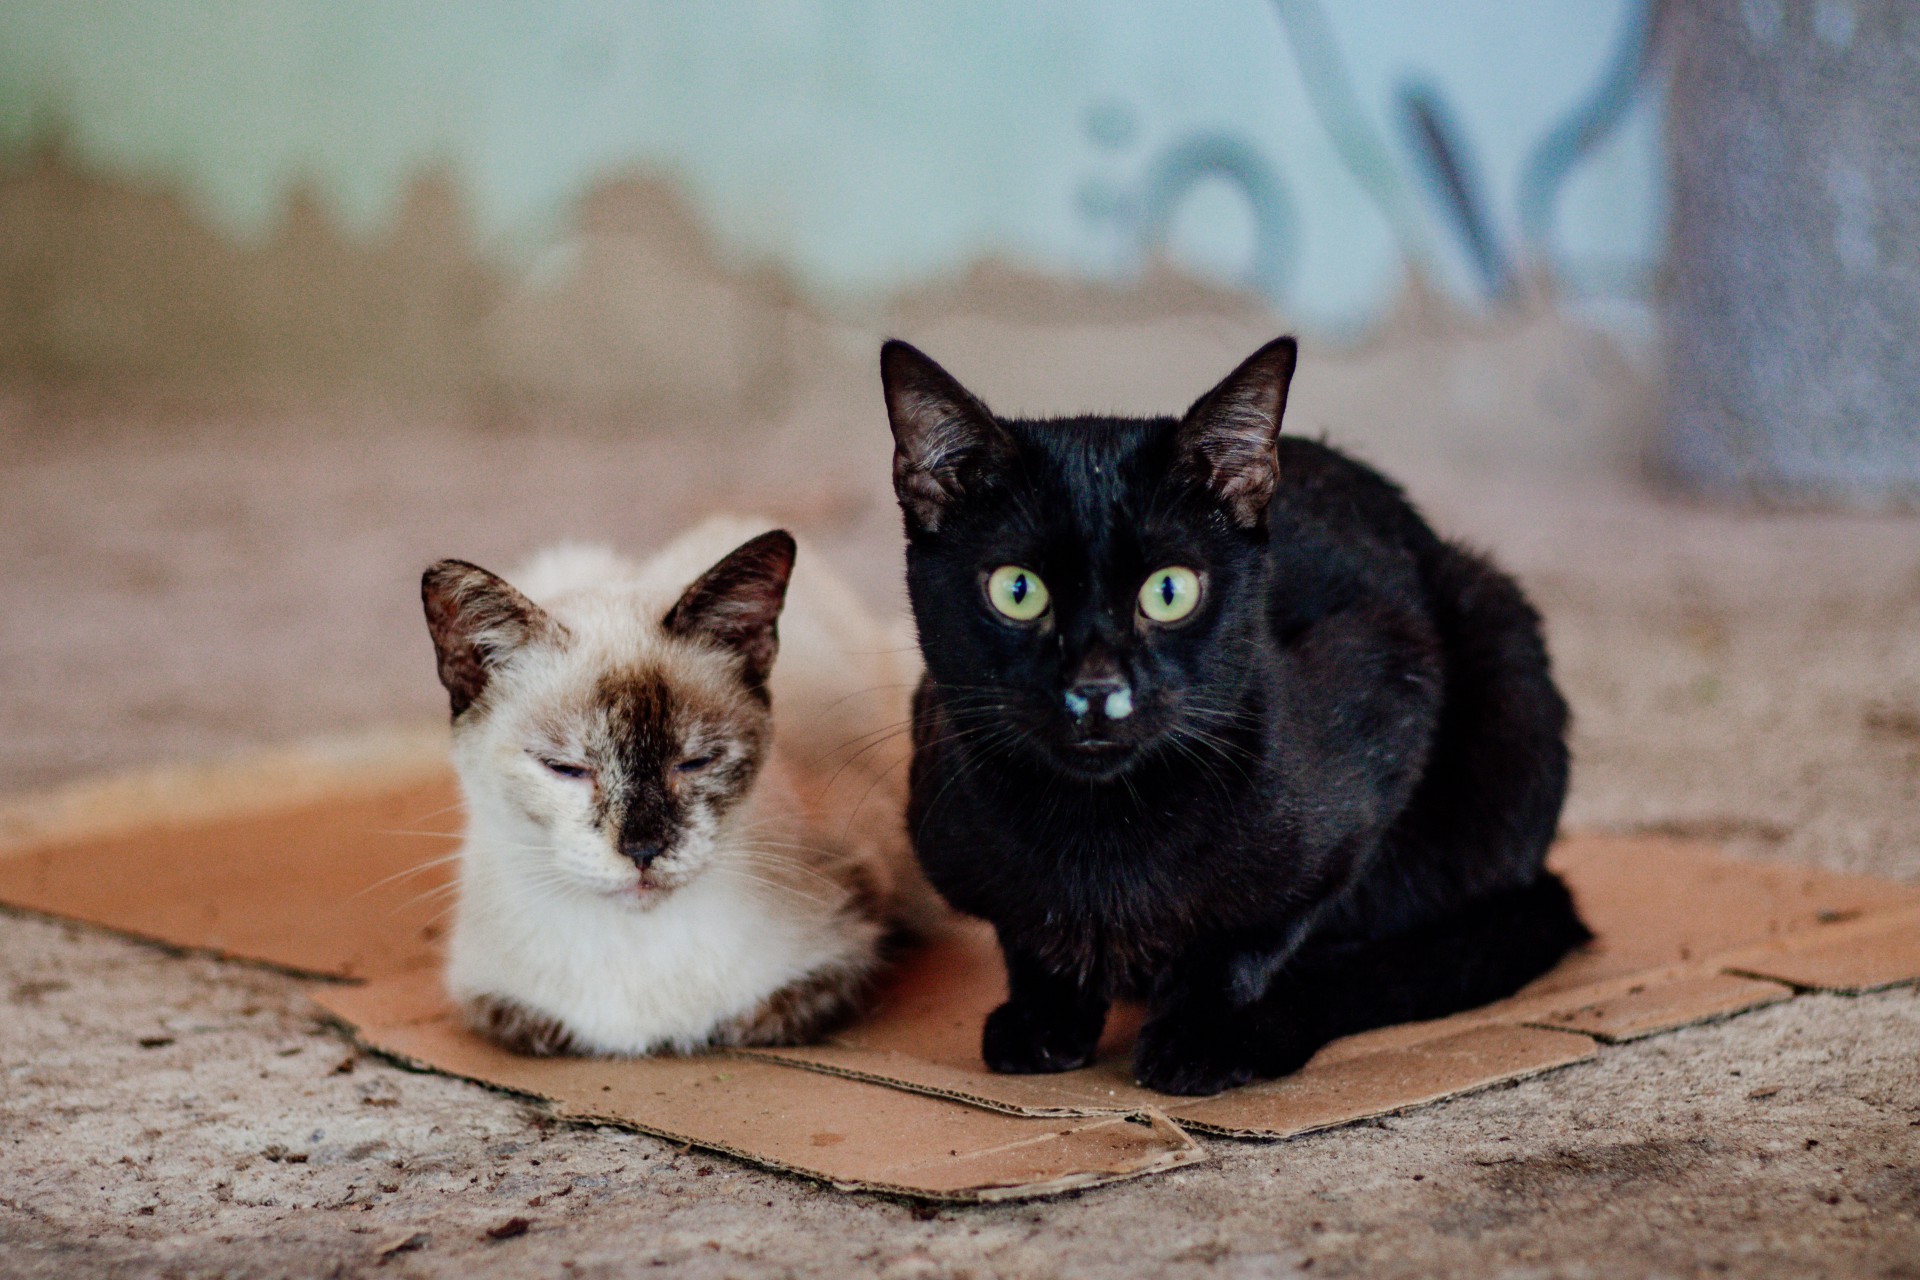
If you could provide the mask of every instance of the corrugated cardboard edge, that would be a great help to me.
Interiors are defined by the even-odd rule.
[[[976,1084],[980,1076],[907,1054],[842,1045],[829,1044],[786,1048],[749,1049],[736,1052],[789,1067],[921,1093],[1004,1114],[1032,1118],[1064,1118],[1110,1116],[1146,1116],[1155,1111],[1153,1107],[1121,1104],[1106,1106],[1079,1101],[1080,1092],[1052,1084],[1056,1077],[1043,1074],[992,1077],[996,1085],[1009,1093],[1024,1093],[1034,1100],[1023,1102],[980,1092]]]
[[[0,856],[49,843],[115,835],[160,825],[182,825],[292,808],[340,794],[390,791],[448,775],[448,730],[442,725],[392,728],[312,739],[227,760],[155,768],[79,781],[56,789],[0,798]]]
[[[1716,963],[1728,973],[1785,983],[1798,990],[1857,995],[1920,982],[1920,906],[1877,912],[1737,950],[1716,958]]]
[[[1539,1075],[1596,1055],[1596,1039],[1578,1032],[1499,1023],[1436,1031],[1432,1038],[1343,1058],[1338,1063],[1200,1099],[1166,1097],[1153,1107],[1136,1100],[1105,1105],[1087,1099],[1085,1088],[1050,1087],[1047,1076],[994,1077],[1002,1095],[981,1094],[972,1075],[901,1054],[836,1046],[746,1051],[754,1056],[797,1068],[929,1094],[1012,1115],[1052,1118],[1149,1115],[1157,1110],[1178,1125],[1219,1136],[1253,1140],[1279,1140],[1407,1111]],[[1449,1042],[1500,1040],[1499,1064],[1447,1077],[1437,1087],[1387,1090],[1390,1096],[1369,1101],[1352,1098],[1354,1079],[1365,1080],[1368,1069],[1418,1058],[1430,1069],[1435,1051],[1445,1055]],[[1300,1099],[1317,1097],[1330,1087],[1346,1097],[1337,1107],[1322,1106],[1319,1113],[1302,1120]],[[1276,1118],[1257,1124],[1221,1118],[1226,1111],[1276,1114]],[[1056,1101],[1021,1104],[1009,1100],[1008,1093],[1017,1091]]]
[[[1341,1076],[1394,1060],[1384,1055],[1432,1054],[1459,1037],[1507,1035],[1509,1057],[1450,1083],[1359,1106],[1337,1118],[1303,1120],[1285,1118],[1293,1104],[1286,1096],[1316,1088],[1336,1070],[1333,1062],[1278,1081],[1256,1083],[1217,1098],[1190,1102],[1169,1098],[1157,1104],[1175,1122],[1207,1133],[1244,1139],[1281,1139],[1407,1111],[1535,1076],[1596,1055],[1598,1043],[1616,1044],[1719,1021],[1793,997],[1794,988],[1778,980],[1727,971],[1710,962],[1620,976],[1540,996],[1516,997],[1487,1011],[1469,1011],[1435,1023],[1401,1028],[1401,1043],[1341,1055],[1337,1067]],[[1148,1107],[1137,1098],[1106,1105],[1091,1097],[1084,1078],[1043,1076],[988,1077],[900,1053],[829,1044],[748,1052],[795,1067],[921,1092],[1016,1116],[1055,1117],[1137,1114]],[[1208,1109],[1224,1110],[1222,1099],[1233,1099],[1236,1110],[1277,1109],[1276,1119],[1263,1125],[1206,1118]]]
[[[1206,1133],[1265,1139],[1293,1136],[1408,1110],[1555,1069],[1595,1053],[1592,1037],[1617,1042],[1723,1018],[1788,997],[1796,990],[1859,992],[1920,981],[1920,914],[1909,894],[1883,909],[1711,956],[1679,973],[1646,971],[1540,997],[1540,1009],[1500,1007],[1488,1013],[1460,1015],[1435,1026],[1399,1028],[1394,1045],[1402,1050],[1463,1028],[1530,1029],[1572,1036],[1538,1062],[1517,1060],[1448,1088],[1403,1095],[1323,1120],[1296,1119],[1255,1127],[1222,1118],[1255,1105],[1262,1091],[1309,1085],[1311,1072],[1208,1100],[1165,1100],[1165,1113],[1136,1099],[1105,1106],[1088,1097],[1084,1079],[1067,1086],[1049,1077],[1000,1077],[989,1082],[1002,1096],[981,1093],[980,1075],[905,1055],[831,1047],[764,1055],[762,1060],[1018,1117],[1049,1119],[1142,1119],[1175,1132],[1168,1115]],[[21,848],[135,831],[159,823],[182,824],[267,813],[342,795],[376,795],[446,776],[444,729],[376,733],[312,743],[223,765],[153,771],[0,804],[0,858]],[[1020,1198],[1068,1188],[1057,1179],[944,1199]],[[814,1178],[819,1173],[708,1141],[697,1144]],[[907,1196],[927,1193],[877,1182],[846,1185]],[[1066,1181],[1076,1186],[1115,1180],[1110,1174],[1073,1174]],[[1355,1044],[1348,1060],[1386,1052]],[[656,1132],[624,1117],[606,1122]],[[513,1088],[482,1077],[462,1076],[496,1088]],[[176,939],[155,937],[158,944],[184,950]],[[660,1131],[678,1141],[696,1141],[682,1134]]]
[[[155,820],[131,822],[124,807],[80,823],[57,819],[61,830],[0,849],[0,902],[8,907],[92,924],[127,936],[306,976],[341,979],[398,971],[438,959],[462,806],[450,769],[425,765],[409,774],[398,751],[371,769],[332,770],[321,752],[286,753],[270,769],[217,772],[218,810],[187,818],[207,797],[173,791],[198,774],[143,775],[135,786],[102,788],[115,803],[151,796]],[[297,802],[270,803],[287,768],[327,779],[320,795]]]
[[[1114,1125],[1144,1125],[1160,1148],[1142,1158],[1069,1170],[1047,1178],[1017,1181],[985,1181],[961,1187],[931,1186],[884,1178],[851,1178],[688,1127],[649,1121],[645,1117],[583,1101],[564,1092],[547,1092],[465,1070],[402,1048],[405,1037],[394,1029],[362,1026],[354,1016],[355,997],[366,988],[314,987],[308,996],[362,1048],[414,1070],[468,1081],[495,1091],[550,1103],[555,1114],[568,1120],[620,1128],[735,1158],[754,1165],[823,1183],[841,1190],[947,1203],[995,1203],[1044,1198],[1119,1182],[1205,1162],[1209,1154],[1194,1138],[1159,1113],[1035,1119],[1036,1132],[1014,1141],[948,1158],[934,1152],[913,1168],[950,1168],[1039,1144],[1083,1141]],[[728,1053],[675,1061],[677,1066],[699,1061],[771,1069],[782,1075],[799,1075],[780,1063],[751,1055]],[[893,1100],[915,1097],[912,1091],[844,1080],[840,1083],[875,1089]],[[595,1064],[644,1072],[649,1062]],[[959,1106],[947,1100],[927,1098],[927,1105]],[[1078,1119],[1086,1123],[1058,1127],[1062,1119]]]
[[[1295,1075],[1205,1099],[1167,1107],[1168,1115],[1182,1126],[1215,1135],[1246,1140],[1275,1141],[1333,1129],[1384,1116],[1403,1114],[1456,1098],[1534,1078],[1596,1056],[1600,1048],[1592,1036],[1559,1030],[1490,1023],[1408,1046],[1386,1049],[1340,1062],[1339,1073],[1316,1074],[1311,1065]],[[1429,1074],[1453,1052],[1468,1058],[1480,1050],[1501,1064],[1492,1068],[1472,1066],[1450,1077],[1439,1073],[1433,1086],[1410,1097],[1406,1089],[1387,1088],[1385,1100],[1364,1101],[1368,1071],[1391,1071],[1394,1063],[1418,1057],[1422,1073]],[[1291,1112],[1295,1118],[1252,1125],[1226,1118],[1235,1112],[1252,1113],[1264,1110],[1282,1117]],[[1315,1096],[1332,1078],[1334,1097],[1320,1103]]]
[[[1688,1027],[1712,1023],[1793,997],[1794,989],[1779,982],[1724,971],[1715,966],[1680,966],[1628,975],[1542,996],[1516,997],[1508,1001],[1499,1020],[1513,1024],[1578,1032],[1610,1044],[1619,1044]]]
[[[153,948],[166,955],[182,957],[201,957],[238,964],[308,982],[322,984],[355,985],[362,979],[268,958],[240,953],[219,946],[182,943],[175,939],[119,924],[106,924],[0,898],[0,912],[91,930]],[[5,851],[0,849],[0,859],[5,857]]]

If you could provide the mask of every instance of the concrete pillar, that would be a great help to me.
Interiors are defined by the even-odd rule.
[[[1679,481],[1702,492],[1786,499],[1867,503],[1920,500],[1920,3],[1915,0],[1670,0],[1662,19],[1672,75],[1669,114],[1673,206],[1666,308],[1671,357],[1664,465]]]

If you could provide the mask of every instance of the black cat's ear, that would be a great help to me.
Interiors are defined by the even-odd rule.
[[[1279,482],[1277,439],[1297,358],[1297,344],[1292,337],[1281,337],[1263,346],[1193,405],[1180,424],[1177,440],[1181,469],[1208,489],[1242,528],[1255,529],[1264,526],[1267,509]]]
[[[908,343],[891,339],[881,347],[881,370],[884,393],[895,445],[893,476],[897,497],[912,526],[926,532],[937,532],[947,509],[980,477],[1011,461],[1015,448],[988,408],[934,361]]]
[[[777,622],[782,610],[796,554],[795,540],[785,530],[773,530],[751,539],[721,559],[686,590],[665,617],[663,625],[668,634],[705,639],[737,652],[743,658],[745,681],[751,689],[763,690],[778,650]]]
[[[510,655],[536,639],[565,637],[565,628],[505,580],[471,563],[447,558],[433,565],[422,574],[421,593],[427,623],[436,651],[439,678],[450,696],[452,714],[456,718],[478,699],[496,668]]]

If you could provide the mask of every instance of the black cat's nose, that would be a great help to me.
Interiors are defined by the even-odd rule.
[[[640,870],[644,871],[664,852],[659,845],[635,841],[623,841],[620,848],[622,855],[634,862]]]
[[[1076,680],[1064,693],[1064,703],[1070,715],[1077,721],[1095,717],[1111,720],[1123,720],[1133,713],[1130,683],[1116,674]]]
[[[1131,688],[1123,666],[1105,644],[1095,643],[1081,658],[1068,681],[1063,697],[1065,707],[1074,720],[1085,723],[1089,718],[1116,721],[1126,719],[1133,711]]]

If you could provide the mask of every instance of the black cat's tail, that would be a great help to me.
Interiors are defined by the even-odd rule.
[[[1568,952],[1592,938],[1561,879],[1544,869],[1530,885],[1484,895],[1447,914],[1404,931],[1376,939],[1307,946],[1262,1003],[1277,1017],[1273,1032],[1276,1073],[1293,1069],[1325,1041],[1381,1026],[1446,1016],[1509,996],[1559,962]]]

